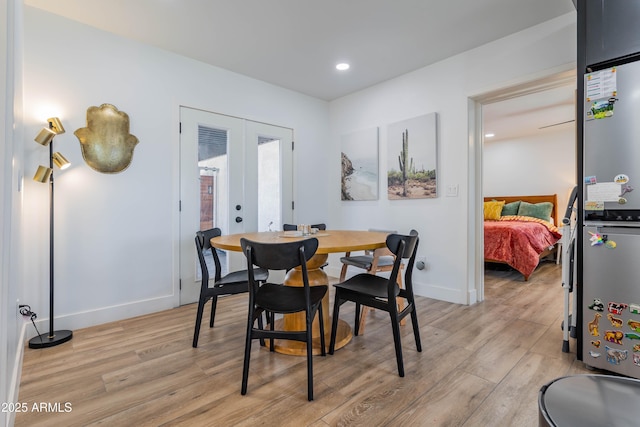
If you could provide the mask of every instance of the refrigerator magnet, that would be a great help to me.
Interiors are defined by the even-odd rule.
[[[625,184],[621,186],[621,192],[620,197],[624,196],[624,195],[633,191],[634,189],[630,185],[626,184]]]
[[[627,203],[627,199],[623,197],[620,197],[618,200],[618,204],[623,205]]]
[[[596,176],[588,176],[584,178],[584,183],[587,185],[592,185],[597,183],[597,181]]]
[[[625,174],[619,174],[615,176],[614,181],[615,182],[619,184],[627,184],[625,183],[629,182],[629,177]]]
[[[640,333],[640,322],[635,320],[630,319],[627,323],[631,330],[635,331]]]
[[[589,333],[593,336],[598,337],[599,335],[599,321],[602,316],[600,313],[595,313],[594,318],[594,319],[587,324]]]
[[[633,354],[633,364],[636,366],[640,366],[640,354]]]
[[[601,341],[599,340],[593,340],[591,341],[591,345],[592,345],[597,348],[600,348],[601,344]]]
[[[622,341],[624,336],[623,332],[619,330],[607,330],[609,331],[605,331],[604,337],[605,341],[606,341],[617,344],[622,345]]]
[[[640,304],[630,304],[629,307],[629,311],[634,314],[640,314]]]
[[[594,358],[596,358],[600,357],[601,353],[593,351],[589,351],[589,355]]]
[[[620,315],[622,314],[624,310],[628,307],[628,304],[624,303],[610,302],[608,304],[608,312],[613,314]]]
[[[610,322],[613,327],[618,328],[622,327],[623,323],[623,320],[620,318],[615,317],[613,314],[609,313],[607,316],[607,318]]]
[[[612,348],[605,346],[606,356],[607,362],[614,365],[619,365],[621,362],[626,360],[628,356],[628,350],[623,350]]]
[[[601,299],[599,298],[594,298],[592,304],[591,304],[587,307],[592,310],[599,311],[601,312],[604,311],[604,305]]]

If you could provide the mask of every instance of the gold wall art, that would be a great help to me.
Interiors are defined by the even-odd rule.
[[[77,129],[74,133],[80,142],[83,157],[86,163],[93,169],[102,173],[120,173],[130,165],[135,147],[139,142],[136,136],[129,134],[129,116],[110,104],[103,104],[99,107],[92,106],[87,109],[86,119],[88,127]]]

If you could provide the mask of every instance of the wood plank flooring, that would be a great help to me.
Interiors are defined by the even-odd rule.
[[[306,358],[270,353],[257,345],[253,346],[247,396],[240,395],[247,295],[236,295],[219,300],[215,327],[211,330],[205,317],[197,350],[191,347],[196,304],[75,331],[72,341],[50,349],[25,349],[19,399],[31,408],[34,403],[60,404],[60,411],[31,411],[17,414],[15,426],[150,426],[173,425],[198,426],[243,426],[266,425],[291,426],[397,425],[454,426],[538,426],[537,396],[541,385],[555,378],[569,374],[590,372],[575,357],[575,340],[571,340],[571,353],[562,353],[562,294],[560,265],[543,261],[527,283],[516,271],[487,270],[485,286],[486,301],[470,307],[419,297],[417,303],[423,350],[421,354],[416,351],[410,321],[402,329],[406,377],[398,378],[391,330],[386,313],[372,311],[367,318],[366,332],[332,355],[314,357],[314,402],[306,401]],[[353,324],[353,306],[346,303],[340,317]]]

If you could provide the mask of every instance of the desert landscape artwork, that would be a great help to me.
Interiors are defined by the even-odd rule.
[[[432,198],[437,197],[437,113],[432,113],[395,123],[388,125],[387,145],[388,147],[387,174],[388,187],[387,194],[389,200]]]
[[[350,200],[357,201],[378,199],[378,182],[379,180],[378,169],[379,156],[378,151],[378,128],[376,127],[347,134],[341,137],[341,200],[345,201]]]

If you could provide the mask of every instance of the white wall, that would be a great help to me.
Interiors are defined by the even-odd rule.
[[[31,7],[25,7],[25,177],[25,241],[29,243],[23,255],[26,269],[22,298],[45,320],[48,316],[48,186],[33,182],[31,178],[38,164],[47,164],[48,150],[31,140],[50,116],[60,116],[67,132],[55,138],[55,150],[62,152],[72,164],[72,168],[55,174],[55,255],[56,329],[75,329],[178,305],[178,226],[179,106],[183,105],[273,124],[294,129],[296,142],[295,161],[300,174],[296,184],[297,220],[328,216],[326,185],[319,179],[328,166],[323,158],[312,154],[328,139],[328,106],[325,102],[109,34]],[[84,163],[74,130],[85,126],[87,107],[110,103],[129,115],[132,133],[139,138],[130,167],[120,174],[100,174]]]
[[[573,124],[562,125],[561,131],[513,140],[495,141],[485,141],[483,148],[483,176],[484,196],[502,196],[558,194],[558,217],[562,218],[571,190],[576,184],[576,154],[575,131]]]
[[[22,242],[21,235],[23,151],[22,144],[22,118],[20,114],[22,102],[21,32],[22,2],[17,0],[0,0],[0,22],[3,29],[0,33],[0,128],[2,139],[0,147],[0,223],[0,403],[17,402],[22,356],[22,337],[24,321],[17,310],[20,283],[22,283],[20,256]],[[12,425],[15,414],[3,407],[0,413],[0,426]]]
[[[474,159],[469,156],[468,99],[493,90],[574,68],[576,55],[576,17],[574,12],[373,87],[337,100],[330,103],[331,135],[333,158],[329,172],[329,224],[338,223],[345,227],[398,229],[405,232],[415,227],[421,234],[419,256],[426,256],[428,268],[414,273],[414,285],[420,294],[459,303],[472,302],[476,284],[471,282],[469,272],[474,261],[466,256],[471,233],[467,228],[474,207],[468,204],[469,192],[468,183],[476,179],[469,176],[468,170]],[[380,126],[380,165],[387,164],[387,124],[433,112],[439,113],[438,180],[438,198],[389,202],[386,198],[386,170],[381,166],[380,175],[381,199],[371,202],[340,202],[340,136],[356,130]],[[451,184],[459,186],[458,197],[445,197],[445,188]]]

